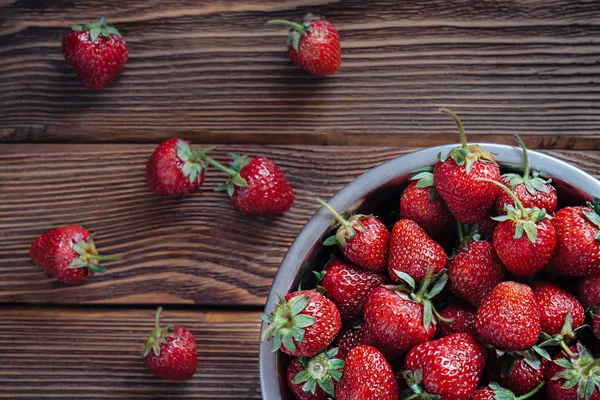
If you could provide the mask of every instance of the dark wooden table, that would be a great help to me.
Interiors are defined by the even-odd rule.
[[[123,399],[260,398],[257,358],[259,315],[281,258],[304,223],[317,208],[314,196],[328,198],[353,178],[384,161],[421,147],[457,141],[455,125],[436,109],[449,105],[462,116],[472,141],[511,143],[517,133],[530,145],[600,176],[600,8],[596,1],[359,1],[111,1],[0,1],[0,399]],[[146,190],[144,164],[158,142],[176,135],[200,145],[219,144],[214,158],[226,163],[228,151],[268,156],[280,165],[295,188],[297,200],[285,217],[252,219],[235,211],[223,194],[211,191],[224,177],[212,170],[200,192],[184,198],[159,197]],[[62,57],[59,45],[68,25],[104,16],[117,25],[130,45],[130,58],[122,76],[111,86],[99,92],[83,90]],[[98,233],[97,245],[109,253],[123,254],[123,261],[110,263],[109,272],[76,286],[62,286],[33,265],[27,253],[31,240],[51,227],[78,222]],[[317,80],[290,64],[284,49],[285,31],[264,25],[271,18],[299,18],[309,11],[325,15],[339,27],[343,42],[343,66],[337,75]],[[164,321],[187,325],[198,339],[199,369],[193,380],[183,383],[167,383],[146,372],[139,349],[151,327],[156,305],[166,306]]]

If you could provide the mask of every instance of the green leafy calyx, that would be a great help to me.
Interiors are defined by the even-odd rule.
[[[202,156],[203,160],[229,175],[226,181],[215,189],[215,191],[225,191],[231,198],[234,194],[236,187],[248,187],[248,183],[240,174],[243,168],[251,162],[251,159],[234,153],[228,153],[234,160],[229,169],[206,155]]]
[[[334,348],[322,352],[312,357],[298,357],[304,368],[304,369],[297,373],[291,381],[295,384],[305,383],[302,387],[303,391],[314,395],[317,387],[318,386],[326,393],[333,397],[335,388],[334,381],[339,381],[342,375],[342,370],[344,366],[345,362],[339,358],[335,358],[338,353],[338,348]]]
[[[416,185],[417,188],[428,188],[428,187],[432,188],[430,194],[430,201],[435,201],[439,196],[437,190],[434,185],[434,180],[432,171],[433,169],[432,167],[428,167],[412,172],[416,173],[409,179],[417,182]]]
[[[90,234],[87,241],[81,240],[73,245],[72,248],[78,255],[68,266],[69,269],[75,269],[87,267],[90,274],[107,272],[105,268],[98,263],[101,261],[120,260],[121,256],[103,256],[99,255],[93,240],[95,234]]]
[[[403,399],[418,400],[439,400],[442,396],[435,394],[430,394],[426,392],[423,386],[423,372],[420,368],[416,370],[407,370],[402,372],[402,375],[407,384],[408,387],[402,397]]]
[[[284,25],[289,27],[290,29],[288,37],[286,44],[288,46],[292,45],[293,49],[299,52],[299,45],[301,37],[304,37],[313,32],[312,23],[320,18],[313,15],[309,13],[304,18],[302,23],[297,23],[285,20],[274,20],[268,21],[268,25]]]
[[[343,217],[328,204],[317,197],[316,201],[333,215],[339,226],[335,235],[329,237],[323,241],[323,245],[330,246],[338,244],[344,247],[348,245],[348,241],[352,240],[357,234],[357,232],[365,232],[365,228],[361,221],[372,216],[366,215],[358,214],[346,219]]]
[[[90,40],[93,42],[101,35],[106,38],[110,38],[111,34],[116,36],[120,38],[122,37],[120,33],[113,24],[107,23],[105,17],[103,17],[97,22],[89,22],[85,24],[74,25],[70,25],[71,29],[75,31],[79,31],[86,30],[90,32]]]
[[[170,325],[166,328],[161,328],[159,323],[160,319],[160,315],[164,309],[160,306],[157,310],[155,317],[155,325],[154,329],[147,340],[143,347],[143,355],[144,357],[148,356],[152,351],[155,356],[159,357],[161,353],[161,344],[167,344],[169,338],[174,339],[178,337],[174,332],[174,326]]]
[[[549,193],[549,189],[547,185],[551,183],[551,179],[544,179],[539,171],[533,171],[530,175],[530,168],[528,155],[526,146],[519,136],[514,136],[523,152],[524,160],[524,171],[522,176],[514,173],[509,173],[502,175],[503,181],[507,183],[513,191],[518,185],[523,184],[529,193],[534,196],[539,192],[545,193]]]
[[[193,148],[185,142],[180,139],[177,143],[177,156],[183,163],[181,169],[184,176],[189,179],[190,184],[199,183],[202,178],[202,172],[206,167],[202,160],[202,157],[206,151],[197,150]]]
[[[286,301],[284,296],[280,293],[276,293],[280,301],[275,307],[273,313],[269,314],[261,314],[260,318],[268,324],[262,335],[262,340],[273,339],[273,351],[279,350],[282,345],[292,354],[296,352],[296,343],[301,343],[304,339],[305,332],[304,328],[312,325],[316,322],[316,318],[301,313],[309,302],[309,296],[304,294],[299,294]]]
[[[599,229],[595,237],[596,241],[600,241],[600,198],[593,197],[593,203],[588,203],[588,207],[592,209],[590,210],[584,208],[582,212],[587,219]]]
[[[514,393],[509,390],[502,387],[495,382],[491,382],[488,386],[493,391],[495,400],[524,400],[530,398],[540,391],[543,386],[544,386],[544,382],[540,383],[535,389],[528,393],[524,395],[517,397]]]
[[[595,359],[589,350],[585,348],[582,344],[578,343],[577,349],[578,356],[574,357],[556,359],[553,362],[564,369],[551,378],[555,381],[564,380],[563,388],[568,389],[577,387],[577,398],[582,399],[589,400],[596,391],[600,392],[600,360]]]

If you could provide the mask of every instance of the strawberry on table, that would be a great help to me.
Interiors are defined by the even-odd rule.
[[[600,400],[600,360],[595,359],[587,348],[579,343],[575,346],[571,346],[568,354],[564,351],[559,352],[548,366],[545,373],[546,385],[546,394],[550,400]]]
[[[415,394],[439,395],[441,399],[452,400],[459,400],[470,399],[475,392],[485,367],[487,359],[487,350],[473,335],[465,333],[457,333],[435,340],[417,345],[407,354],[404,364],[404,375],[408,385]],[[415,396],[414,398],[430,399],[435,397]]]
[[[322,288],[326,297],[330,299],[338,307],[343,321],[348,321],[361,316],[367,298],[373,289],[381,285],[387,281],[387,276],[381,273],[363,270],[352,264],[339,258],[335,258],[328,263],[324,272],[317,274],[320,279],[319,288]]]
[[[286,373],[287,382],[288,386],[297,400],[325,400],[334,395],[336,385],[342,375],[344,364],[344,355],[336,347],[309,358],[305,357],[295,357],[289,362]]]
[[[310,73],[319,76],[326,76],[334,73],[340,68],[341,62],[341,51],[340,38],[337,30],[334,25],[325,19],[308,13],[304,18],[302,23],[297,23],[284,20],[271,20],[267,24],[276,25],[284,25],[290,28],[287,44],[289,57],[294,63]]]
[[[317,198],[316,201],[325,208],[333,215],[340,226],[337,230],[335,235],[326,239],[323,244],[327,246],[338,244],[341,248],[342,253],[352,262],[365,269],[373,271],[381,272],[386,269],[388,254],[388,247],[390,234],[385,225],[375,217],[371,215],[364,215],[360,214],[354,215],[347,220],[340,215],[330,206],[322,200]]]
[[[543,382],[531,391],[520,396],[512,392],[508,389],[504,388],[496,382],[492,382],[487,386],[481,388],[477,390],[471,400],[523,400],[532,398],[541,390],[544,385]]]
[[[552,180],[542,178],[538,171],[530,172],[529,160],[526,147],[520,137],[515,137],[523,151],[524,159],[524,171],[522,176],[514,173],[508,173],[501,176],[502,183],[510,189],[523,205],[526,208],[532,208],[545,209],[547,213],[552,214],[556,210],[558,201],[556,189],[550,184]],[[500,215],[505,214],[505,206],[514,204],[511,196],[504,192],[500,192],[496,200],[496,212]]]
[[[424,278],[429,267],[433,267],[433,273],[438,273],[445,267],[447,260],[446,254],[442,246],[427,235],[427,233],[415,222],[410,220],[402,219],[394,225],[389,243],[389,249],[388,272],[391,278],[395,282],[399,282],[403,279],[395,272],[399,271],[409,275],[417,282]]]
[[[474,326],[478,337],[486,343],[502,351],[520,351],[529,349],[536,344],[541,331],[539,311],[533,290],[527,285],[509,281],[498,284],[480,306],[476,313]]]
[[[505,205],[505,215],[493,218],[500,222],[494,230],[493,243],[497,254],[509,271],[518,276],[525,276],[533,274],[542,269],[551,259],[557,243],[557,236],[555,228],[544,209],[532,208],[525,208],[519,199],[506,187],[496,182],[488,180],[488,182],[499,185],[514,201],[514,205]]]
[[[267,328],[263,331],[262,340],[273,339],[273,347],[274,351],[281,349],[284,353],[294,356],[310,357],[326,349],[338,334],[341,328],[341,318],[336,305],[320,293],[313,290],[304,290],[290,293],[285,297],[278,292],[279,301],[271,314],[261,314],[261,319],[267,323]]]
[[[255,157],[249,158],[232,153],[228,154],[235,160],[229,168],[219,163],[203,153],[201,157],[203,160],[229,175],[225,183],[217,187],[216,191],[225,191],[231,198],[232,203],[237,210],[249,215],[279,215],[284,213],[292,207],[295,198],[293,190],[280,168],[272,161],[266,157]]]
[[[193,334],[183,327],[170,325],[166,328],[161,328],[159,323],[161,313],[163,309],[159,307],[155,316],[155,327],[144,346],[144,351],[143,355],[145,364],[150,371],[156,375],[164,379],[177,381],[184,380],[191,378],[196,371],[197,365],[197,353],[196,344]]]
[[[454,256],[448,266],[448,275],[450,291],[460,298],[468,302],[475,307],[479,307],[483,301],[500,282],[504,279],[505,273],[505,268],[496,254],[494,249],[492,243],[485,241],[480,241],[476,233],[472,233],[463,238],[463,226],[459,222],[458,226],[459,232],[459,246]]]
[[[475,315],[475,310],[466,305],[460,304],[450,304],[438,312],[447,322],[440,320],[437,326],[437,336],[442,337],[457,333],[469,333],[474,334],[474,330],[473,326]]]
[[[531,366],[522,358],[515,358],[509,355],[505,355],[499,358],[489,360],[487,368],[487,377],[490,382],[495,382],[519,396],[525,395],[533,391],[541,385],[544,381],[544,373],[549,361],[544,358],[540,358],[540,366],[538,370]]]
[[[489,152],[476,145],[468,145],[462,123],[456,114],[448,109],[442,109],[441,111],[451,116],[457,124],[459,129],[462,145],[450,151],[446,158],[439,157],[439,161],[434,165],[434,183],[438,192],[447,205],[454,217],[460,222],[466,224],[472,224],[481,220],[493,205],[499,191],[498,187],[488,182],[479,180],[481,178],[490,179],[496,181],[500,181],[500,172],[499,167]]]
[[[591,306],[600,306],[600,274],[582,278],[579,282],[577,288],[577,295],[583,307],[587,308]]]
[[[64,283],[79,283],[95,273],[105,273],[105,269],[98,262],[112,260],[120,260],[119,256],[103,256],[99,255],[93,240],[94,235],[89,233],[85,228],[79,225],[71,225],[53,229],[43,234],[30,245],[30,255],[34,263],[39,266],[47,273]]]
[[[561,275],[574,276],[587,276],[600,274],[600,199],[593,197],[593,204],[581,207],[567,207],[558,211],[552,221],[557,233],[557,244],[555,254],[552,260],[546,268],[549,272]]]
[[[72,31],[63,38],[62,45],[62,52],[65,59],[75,70],[82,85],[89,89],[101,89],[111,83],[123,70],[128,58],[128,47],[118,30],[111,24],[107,23],[103,16],[98,23],[90,22],[79,25],[70,25]]]
[[[375,348],[371,346],[358,346],[350,351],[347,355],[344,368],[344,372],[336,388],[335,395],[335,400],[399,400],[400,396],[399,389],[392,369],[385,357]]]
[[[445,232],[452,224],[454,220],[446,205],[437,192],[434,185],[432,172],[433,168],[429,167],[418,171],[415,175],[410,178],[412,182],[404,190],[401,196],[400,203],[400,218],[414,221],[426,231],[429,236],[436,237]]]
[[[204,153],[191,147],[190,142],[179,138],[172,138],[163,142],[158,146],[150,157],[147,162],[145,173],[147,182],[150,190],[156,193],[168,195],[180,195],[195,192],[204,181],[205,175],[205,167],[201,157]]]

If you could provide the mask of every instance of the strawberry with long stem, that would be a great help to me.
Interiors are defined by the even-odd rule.
[[[495,181],[483,178],[477,180],[489,182],[502,188],[514,201],[514,205],[505,205],[506,215],[493,218],[500,222],[494,231],[493,242],[496,252],[508,270],[519,276],[525,276],[533,274],[542,269],[551,260],[557,241],[556,231],[545,210],[537,208],[525,208],[520,200],[505,186]]]
[[[346,219],[343,217],[324,201],[318,198],[315,200],[332,214],[339,225],[335,235],[328,238],[322,243],[327,246],[339,244],[342,252],[349,260],[361,267],[368,270],[381,272],[385,270],[387,265],[388,251],[388,246],[390,234],[385,225],[374,216],[358,214]]]

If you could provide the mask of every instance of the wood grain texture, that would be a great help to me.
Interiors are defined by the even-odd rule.
[[[540,0],[532,1],[453,1],[451,8],[446,1],[326,0],[225,2],[221,1],[94,1],[79,2],[75,8],[70,1],[40,2],[30,1],[0,2],[0,140],[7,142],[154,142],[176,134],[198,142],[231,143],[397,145],[420,146],[456,141],[455,130],[446,117],[435,111],[442,106],[450,106],[462,115],[472,140],[511,143],[513,133],[525,136],[530,147],[590,149],[600,148],[600,39],[600,9],[595,1]],[[105,90],[94,92],[83,90],[62,57],[59,44],[68,24],[96,18],[105,14],[122,32],[130,45],[130,59],[121,78]],[[284,47],[285,29],[264,25],[270,18],[299,18],[309,11],[326,16],[339,27],[344,45],[342,70],[331,78],[315,79],[289,63]]]
[[[228,312],[176,311],[167,309],[163,314],[163,325],[174,324],[185,326],[195,335],[198,351],[198,369],[193,378],[184,382],[167,382],[151,374],[145,367],[141,353],[141,346],[152,329],[154,310],[141,310],[34,308],[0,308],[0,398],[13,399],[150,399],[172,400],[185,399],[260,399],[258,364],[259,320],[256,312]]]
[[[266,155],[282,168],[295,189],[296,200],[292,209],[283,216],[271,218],[246,216],[234,210],[226,196],[211,190],[223,180],[223,174],[209,170],[205,184],[198,193],[182,198],[162,197],[148,191],[144,177],[144,165],[154,147],[150,145],[4,145],[0,145],[0,303],[43,303],[180,304],[195,303],[203,305],[262,305],[282,257],[301,228],[318,207],[314,197],[329,198],[344,185],[365,171],[385,161],[414,150],[406,148],[315,147],[297,146],[224,146],[213,153],[218,161],[228,162],[227,152],[235,152],[253,155]],[[53,227],[78,222],[97,234],[96,242],[102,253],[123,255],[123,261],[105,263],[108,273],[95,276],[81,285],[65,286],[48,276],[31,262],[28,252],[29,245],[40,234]],[[552,155],[566,160],[600,177],[600,152],[550,151]]]

